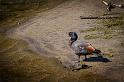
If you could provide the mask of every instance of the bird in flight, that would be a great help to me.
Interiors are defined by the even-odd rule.
[[[107,7],[107,11],[111,11],[113,9],[117,7],[120,8],[124,8],[124,5],[120,4],[114,4],[110,2],[102,1]]]

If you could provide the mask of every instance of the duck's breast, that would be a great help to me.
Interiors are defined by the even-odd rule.
[[[75,53],[80,53],[81,52],[81,48],[85,47],[86,46],[86,42],[80,41],[76,41],[72,43],[72,49],[73,49]]]

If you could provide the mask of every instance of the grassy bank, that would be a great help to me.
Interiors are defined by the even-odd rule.
[[[113,39],[114,37],[114,39],[119,38],[117,37],[124,35],[122,34],[124,29],[123,30],[124,20],[124,16],[122,13],[120,17],[121,18],[113,19],[101,20],[96,23],[100,24],[104,26],[93,27],[95,28],[90,28],[85,30],[81,30],[81,33],[91,33],[84,36],[85,39],[99,39],[97,38],[103,39],[107,39],[105,40],[109,39]]]
[[[48,80],[54,80],[55,76],[56,76],[58,71],[56,70],[60,68],[59,65],[55,66],[55,65],[59,63],[56,59],[52,58],[51,59],[40,57],[35,53],[29,50],[28,50],[27,46],[28,44],[24,42],[25,41],[11,39],[9,38],[5,35],[6,31],[19,25],[22,23],[23,23],[34,16],[38,13],[52,8],[62,3],[65,0],[17,0],[0,0],[0,46],[0,82],[39,82],[43,80],[45,82],[45,80],[48,82]],[[45,79],[48,78],[50,79]]]
[[[39,13],[55,7],[65,1],[67,0],[10,0],[12,1],[8,0],[0,0],[0,33],[5,33],[7,30],[19,25],[23,23],[36,15],[38,14],[36,13]]]
[[[100,82],[98,81],[105,82],[112,82],[112,80],[103,76],[94,74],[89,72],[86,72],[84,68],[84,70],[72,72],[71,70],[65,69],[57,59],[53,58],[48,58],[42,57],[35,53],[29,50],[26,43],[25,42],[20,40],[16,40],[10,39],[4,36],[0,36],[0,56],[0,82],[83,82],[81,81],[88,82]]]

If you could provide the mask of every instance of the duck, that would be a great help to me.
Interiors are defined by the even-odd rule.
[[[102,54],[101,50],[99,50],[92,46],[89,42],[78,40],[78,36],[76,32],[69,32],[68,34],[70,38],[69,41],[69,45],[70,47],[78,57],[78,62],[80,62],[80,58],[81,56],[85,56],[85,61],[87,59],[87,55],[96,55],[97,53],[97,56],[102,56]]]

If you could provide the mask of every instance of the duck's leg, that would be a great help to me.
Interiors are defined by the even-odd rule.
[[[81,57],[80,62],[81,65],[83,65],[83,57]]]
[[[85,61],[87,58],[85,54],[85,56]]]
[[[80,55],[78,55],[78,62],[80,62]]]

